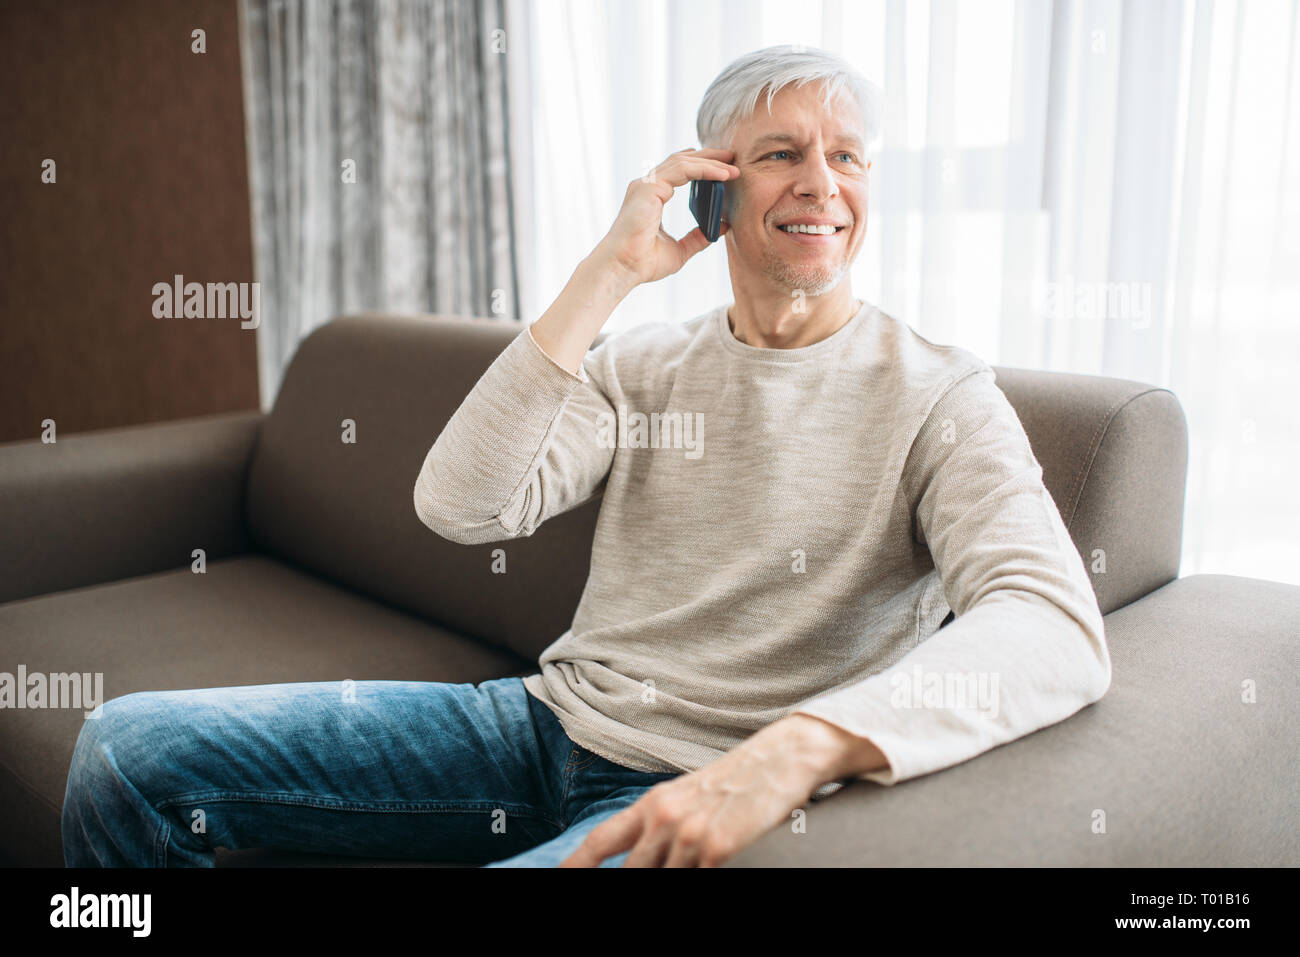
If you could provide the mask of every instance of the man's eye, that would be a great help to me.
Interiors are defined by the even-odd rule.
[[[791,151],[781,150],[767,154],[764,158],[769,158],[784,154],[785,155],[789,155]],[[846,151],[836,155],[843,157],[848,157],[850,162],[856,162],[856,155]]]

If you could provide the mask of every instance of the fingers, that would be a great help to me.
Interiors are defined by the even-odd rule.
[[[679,269],[691,258],[712,244],[708,240],[699,226],[684,235],[681,239],[676,241],[680,255],[680,260],[677,268]],[[720,224],[719,239],[729,231],[729,224],[725,220]]]
[[[734,151],[719,149],[685,150],[672,154],[642,178],[666,184],[674,189],[694,180],[704,179],[725,181],[739,176],[741,171],[728,160],[734,159]]]
[[[633,806],[605,820],[591,831],[579,847],[558,866],[564,867],[597,867],[605,859],[632,847],[641,835],[643,823]]]
[[[597,825],[574,852],[561,863],[560,867],[596,867],[609,858],[627,851],[623,867],[718,867],[730,858],[739,848],[716,809],[700,808],[697,795],[688,790],[652,790],[634,804]]]
[[[642,831],[640,838],[633,847],[622,867],[633,868],[640,867],[653,868],[662,866],[675,838],[671,828],[647,828]]]
[[[695,820],[681,823],[663,866],[669,868],[688,868],[701,866],[701,854],[705,838],[702,826]]]
[[[683,813],[679,805],[676,810],[662,806],[658,811],[648,811],[646,824],[639,839],[625,861],[623,867],[665,867],[682,868],[718,866],[725,858],[722,839],[715,833],[711,833],[710,817],[703,813]]]
[[[686,148],[686,149],[675,151],[674,156],[684,154],[694,154],[727,160],[735,157],[735,151],[724,148],[702,148],[698,149]]]
[[[681,264],[683,265],[691,258],[711,244],[705,236],[701,228],[696,227],[676,242],[681,255]]]

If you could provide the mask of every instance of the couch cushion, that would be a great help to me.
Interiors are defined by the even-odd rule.
[[[141,690],[164,690],[286,682],[379,679],[472,682],[535,670],[535,666],[509,653],[483,645],[331,585],[307,573],[267,557],[249,556],[209,562],[206,574],[172,571],[0,604],[0,634],[4,635],[4,660],[0,670],[14,674],[21,664],[31,673],[102,672],[105,700]],[[24,865],[62,866],[60,815],[71,756],[83,719],[83,710],[0,709],[0,818],[0,852]]]
[[[428,451],[450,417],[490,363],[523,328],[515,323],[442,317],[368,316],[337,319],[317,329],[299,345],[262,432],[250,469],[247,498],[249,533],[259,548],[453,629],[510,649],[532,661],[570,625],[587,576],[598,505],[595,501],[549,522],[531,537],[498,544],[467,546],[443,540],[419,521],[413,505],[414,485]],[[492,573],[493,551],[499,547],[506,555],[506,574]],[[355,421],[356,444],[341,441],[343,419]]]

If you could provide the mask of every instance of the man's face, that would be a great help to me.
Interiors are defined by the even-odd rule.
[[[733,281],[761,277],[787,291],[799,289],[809,296],[827,293],[844,279],[863,242],[867,218],[868,171],[860,116],[847,93],[835,100],[829,113],[821,106],[822,85],[813,82],[798,88],[787,86],[773,98],[770,114],[766,108],[766,92],[761,95],[753,115],[735,129],[730,146],[735,152],[741,177],[726,184],[726,217],[730,225],[726,238]],[[794,220],[813,220],[841,227],[830,235],[790,234],[779,227]]]

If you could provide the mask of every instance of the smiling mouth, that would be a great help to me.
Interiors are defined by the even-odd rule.
[[[848,227],[842,226],[834,227],[833,230],[825,227],[803,228],[796,228],[784,226],[777,226],[778,230],[789,235],[825,236],[829,236],[837,234]]]
[[[793,246],[802,248],[806,250],[828,250],[834,246],[838,246],[840,241],[840,234],[845,232],[848,227],[837,227],[834,232],[814,232],[792,231],[777,226],[777,230],[789,240]]]

